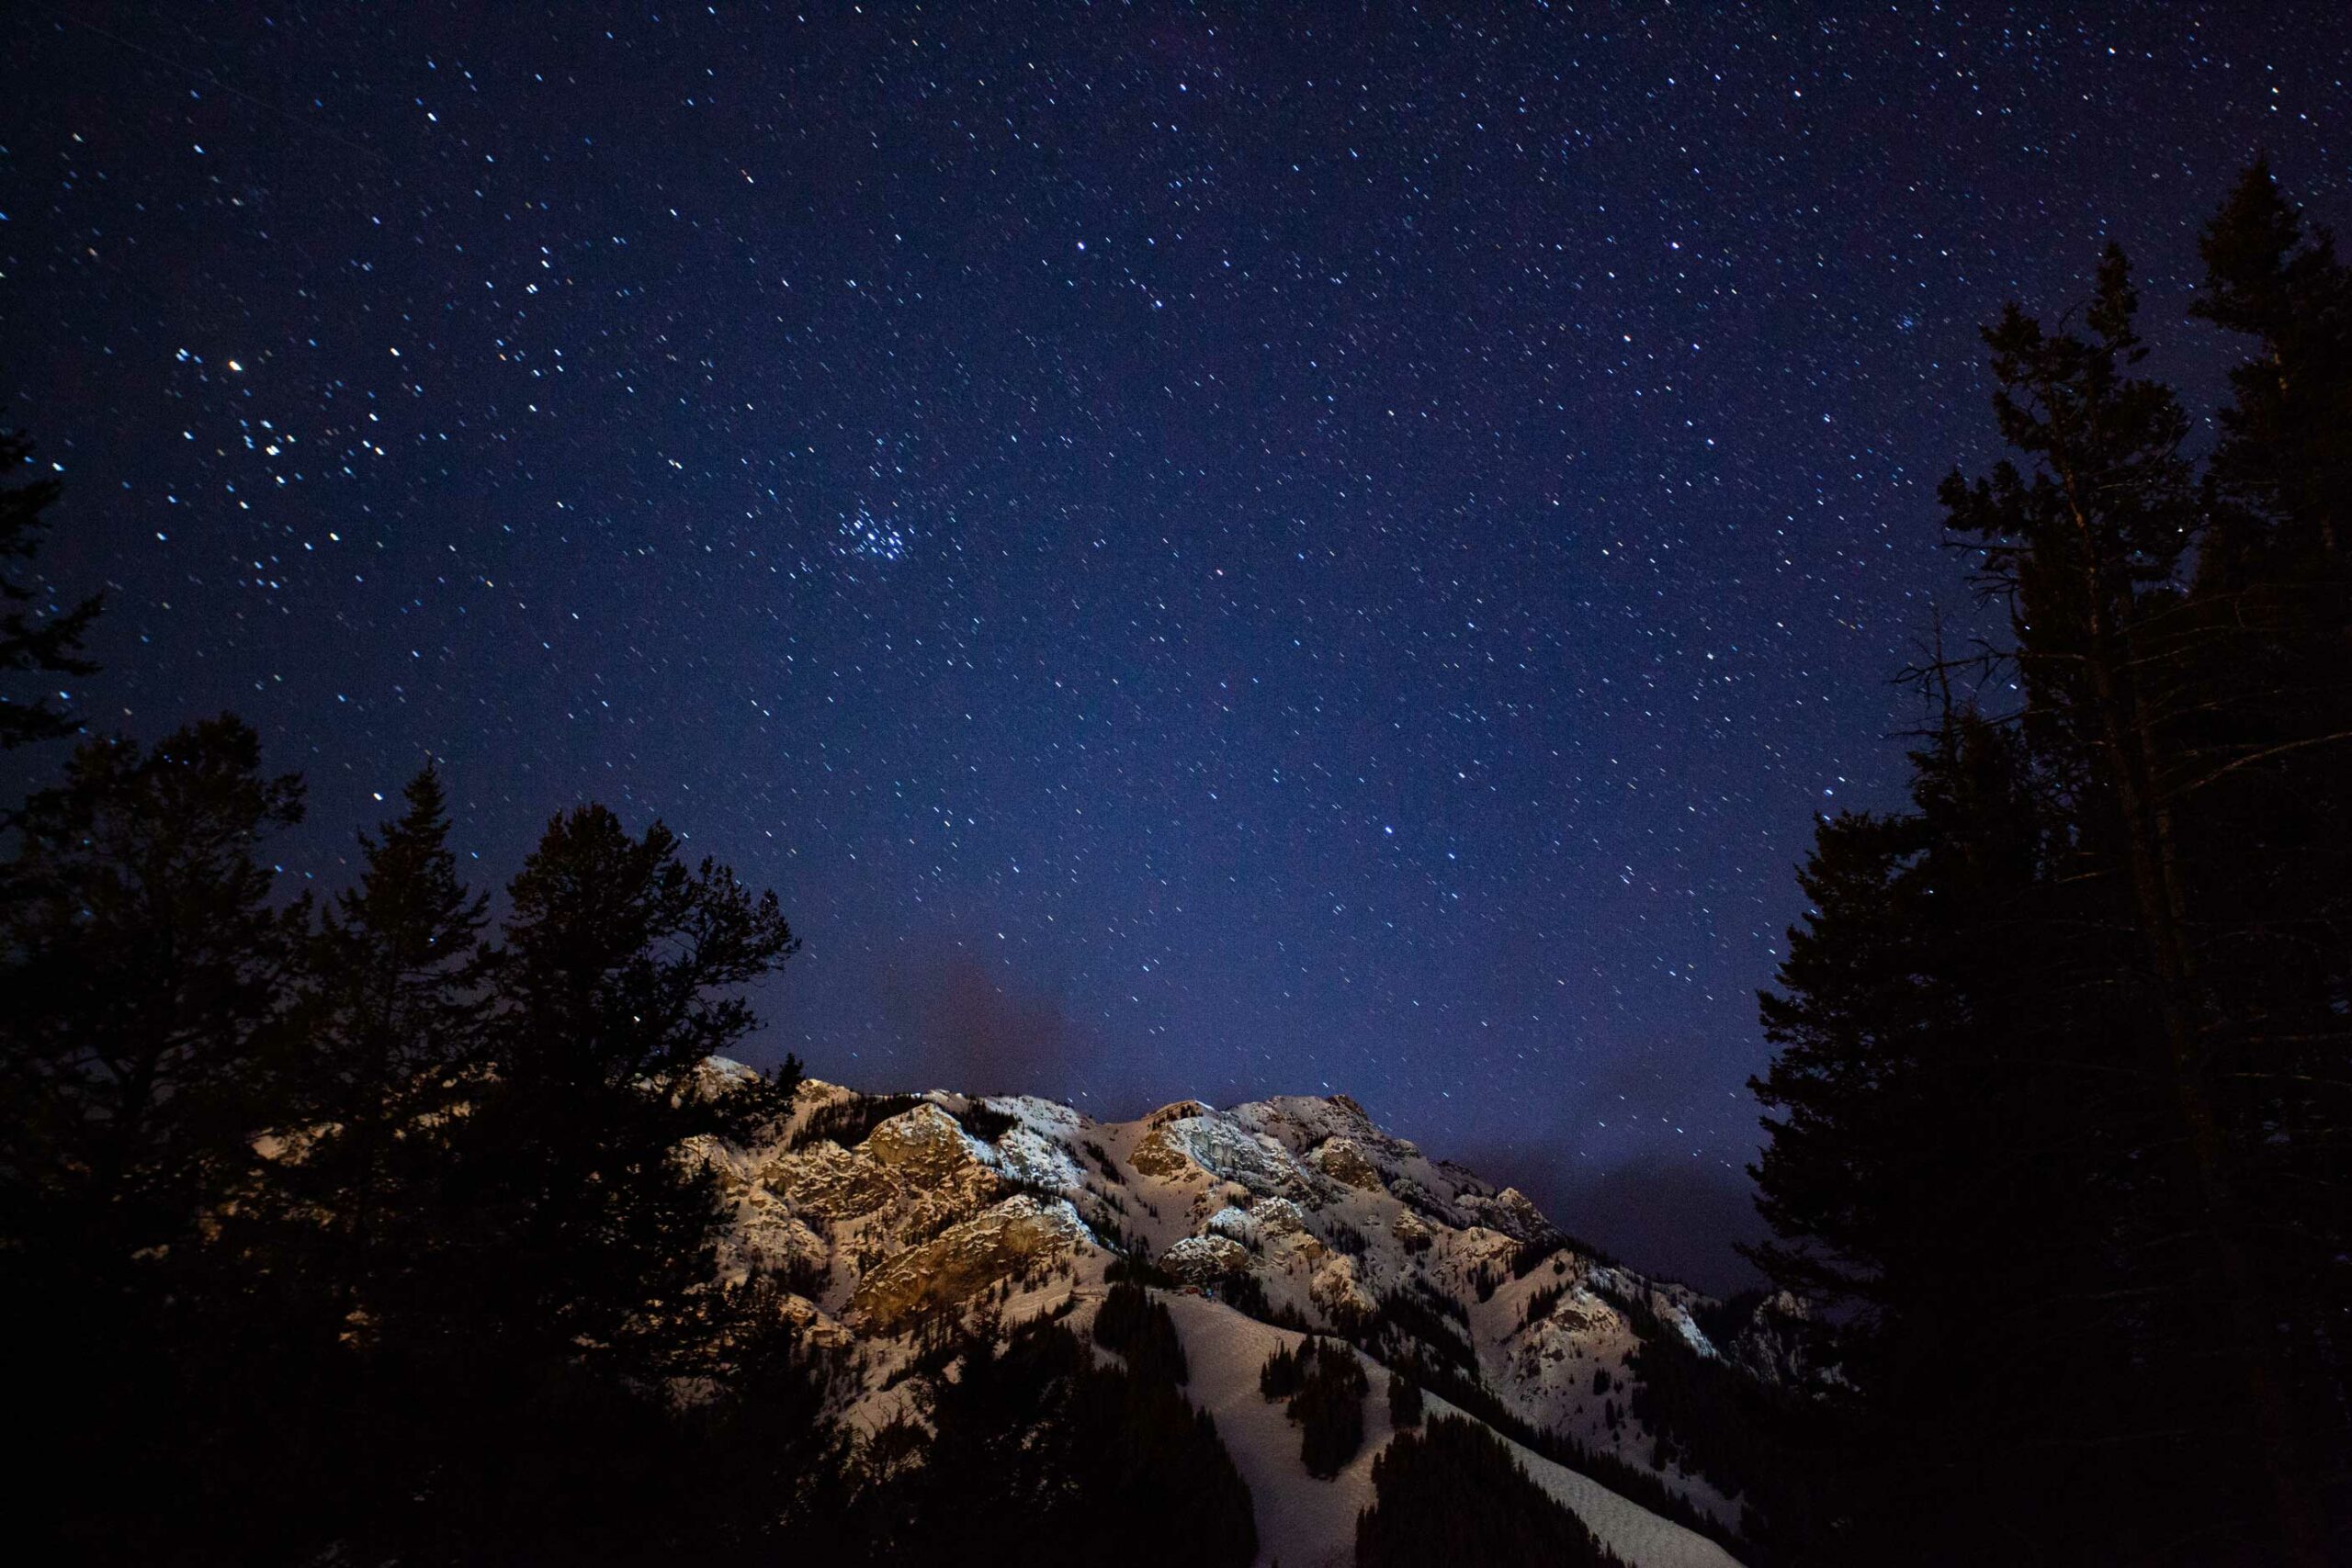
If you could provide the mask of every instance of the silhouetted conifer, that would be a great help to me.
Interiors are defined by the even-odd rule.
[[[1435,1563],[1543,1563],[1604,1568],[1620,1561],[1601,1548],[1585,1523],[1532,1481],[1502,1441],[1487,1430],[1457,1416],[1433,1419],[1423,1432],[1401,1431],[1373,1462],[1375,1502],[1358,1517],[1355,1558],[1358,1568],[1423,1568]]]
[[[1387,1396],[1391,1424],[1398,1431],[1419,1427],[1423,1416],[1423,1397],[1420,1388],[1404,1372],[1391,1371],[1388,1381]]]
[[[2169,388],[2143,378],[2136,296],[2120,253],[2109,250],[2086,308],[2053,331],[2012,306],[1988,333],[1999,427],[2017,459],[1941,488],[1952,530],[1979,549],[1979,583],[2010,612],[2010,640],[1991,660],[1930,666],[1940,709],[1915,761],[1910,811],[1825,820],[1802,880],[1812,907],[1763,1010],[1778,1056],[1756,1089],[1774,1115],[1757,1179],[1777,1240],[1757,1254],[1775,1280],[1842,1308],[1856,1427],[1838,1551],[1920,1561],[1979,1562],[2023,1536],[2054,1555],[2155,1556],[2186,1540],[2235,1540],[2290,1562],[2324,1561],[2331,1519],[2352,1519],[2344,1348],[2321,1326],[2352,1303],[2343,1279],[2352,1009],[2352,577],[2344,532],[2352,448],[2352,276],[2255,169],[2205,234],[2209,278],[2196,312],[2249,340],[2218,446],[2201,477],[2185,442],[2191,424]],[[2012,675],[2022,708],[1979,708],[1954,680]]]
[[[1094,1324],[1094,1337],[1103,1347],[1120,1352],[1133,1374],[1147,1381],[1181,1384],[1188,1381],[1189,1372],[1182,1346],[1166,1304],[1155,1300],[1139,1285],[1122,1281],[1109,1287]]]
[[[1343,1344],[1319,1340],[1300,1357],[1303,1377],[1288,1405],[1288,1417],[1302,1427],[1301,1459],[1309,1474],[1323,1479],[1333,1478],[1362,1448],[1363,1436],[1363,1402],[1369,1390],[1369,1382],[1354,1349]]]
[[[1099,1562],[1106,1551],[1141,1565],[1249,1564],[1258,1547],[1251,1500],[1206,1414],[1192,1410],[1171,1382],[1099,1364],[1078,1338],[1059,1325],[1036,1321],[1016,1328],[1000,1343],[985,1333],[962,1344],[955,1376],[938,1382],[930,1416],[936,1432],[928,1443],[914,1440],[903,1464],[894,1437],[871,1447],[867,1459],[885,1470],[850,1510],[856,1524],[850,1560],[883,1563],[941,1561],[1067,1568]]]
[[[66,606],[52,603],[38,579],[25,570],[38,555],[48,525],[43,514],[58,497],[61,486],[53,477],[23,478],[33,460],[33,445],[20,433],[0,429],[0,675],[80,676],[95,672],[96,665],[81,656],[83,640],[102,606],[96,595]],[[30,699],[0,691],[0,750],[72,734],[76,727],[63,697],[50,681]]]

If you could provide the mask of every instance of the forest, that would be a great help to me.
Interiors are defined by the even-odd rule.
[[[847,1433],[825,1417],[832,1368],[774,1309],[786,1280],[714,1283],[712,1184],[674,1151],[772,1124],[790,1105],[798,1062],[747,1080],[707,1071],[759,1029],[746,993],[797,948],[775,897],[598,805],[561,809],[493,899],[463,874],[443,779],[421,770],[343,888],[289,897],[272,844],[303,815],[303,786],[234,715],[198,718],[151,742],[96,733],[46,692],[84,674],[101,603],[51,594],[35,568],[57,485],[20,476],[0,492],[0,744],[50,779],[0,817],[0,1273],[16,1343],[18,1533],[41,1561],[652,1563],[694,1551],[759,1560],[1080,1562],[1250,1562],[1250,1501],[1208,1420],[1185,1404],[1183,1351],[1133,1285],[1095,1325],[1115,1366],[1055,1322],[949,1338],[930,1432]],[[1684,1446],[1746,1456],[1757,1562],[2330,1562],[2352,1557],[2352,269],[2257,164],[2205,225],[2193,317],[2238,345],[2225,404],[2206,416],[2146,372],[2149,324],[2124,254],[2107,250],[2089,297],[2048,320],[2013,303],[1983,333],[2005,462],[1941,485],[1942,535],[1979,596],[1977,615],[1922,628],[1907,806],[1820,818],[1778,983],[1763,995],[1758,1269],[1815,1308],[1830,1379],[1797,1409],[1716,1410],[1660,1356],[1644,1396],[1724,1428]],[[1432,1550],[1598,1551],[1537,1506],[1482,1432],[1445,1419],[1391,1446],[1359,1561],[1418,1562]],[[1326,1396],[1320,1351],[1295,1395],[1309,1464],[1336,1467],[1362,1442],[1361,1385]],[[1437,1516],[1467,1495],[1498,1498],[1480,1528]],[[30,438],[6,435],[0,471],[29,474]],[[1398,1427],[1419,1423],[1419,1391],[1398,1382]]]

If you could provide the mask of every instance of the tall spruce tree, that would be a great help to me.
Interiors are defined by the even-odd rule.
[[[2093,1193],[2106,1146],[2096,1111],[2112,1111],[2098,967],[2040,883],[2049,832],[2014,732],[1956,711],[1917,753],[1911,810],[1826,819],[1800,880],[1813,908],[1791,938],[1780,993],[1763,1001],[1768,1037],[1781,1049],[1755,1091],[1779,1116],[1758,1174],[1759,1207],[1780,1238],[1755,1254],[1777,1283],[1838,1303],[1859,1323],[1845,1357],[1856,1403],[1844,1548],[1851,1555],[1969,1563],[2014,1547],[2014,1523],[2042,1516],[2079,1481],[2067,1429],[2051,1424],[2052,1408],[2082,1399],[2105,1359],[2109,1313],[2075,1308],[2110,1245]],[[2002,1510],[1968,1510],[1966,1498],[2002,1495]],[[1827,1560],[1838,1542],[1806,1543]]]
[[[2012,306],[1988,332],[1999,429],[2018,458],[1941,488],[1951,530],[1980,547],[1980,582],[2010,609],[2010,659],[2023,711],[1998,722],[1949,704],[1934,743],[1917,757],[1911,814],[1825,823],[1804,882],[1815,907],[1763,1010],[1780,1056],[1756,1088],[1771,1111],[1758,1189],[1778,1240],[1757,1256],[1779,1280],[1860,1311],[1853,1339],[1863,1419],[1877,1429],[1850,1511],[1855,1549],[1967,1562],[1989,1551],[2102,1551],[2116,1560],[2325,1559],[2331,1517],[2346,1517],[2345,1354],[2324,1325],[2344,1296],[2346,884],[2352,664],[2340,551],[2350,288],[2324,235],[2311,240],[2257,169],[2206,235],[2211,278],[2199,313],[2256,340],[2204,479],[2186,453],[2189,423],[2169,389],[2142,378],[2136,299],[2121,254],[2110,250],[2078,323],[2049,331]]]
[[[419,1201],[439,1179],[447,1153],[442,1131],[475,1087],[488,1009],[481,976],[485,898],[464,886],[448,840],[450,825],[438,773],[428,765],[404,787],[404,812],[362,840],[363,864],[357,884],[339,894],[326,911],[311,956],[311,987],[300,1086],[305,1111],[317,1128],[302,1160],[289,1167],[286,1180],[306,1191],[316,1210],[333,1215],[324,1265],[341,1299],[347,1331],[364,1337],[368,1321],[389,1308],[377,1291],[381,1269],[402,1268],[430,1248],[431,1238],[405,1233],[431,1208]]]
[[[727,1127],[749,1099],[718,1100],[697,1084],[705,1060],[730,1050],[758,1027],[741,987],[776,969],[798,947],[771,893],[754,897],[714,861],[690,868],[678,857],[676,837],[658,822],[633,839],[606,808],[590,806],[555,818],[510,888],[512,910],[489,970],[497,1007],[488,1035],[492,1081],[468,1122],[468,1156],[506,1225],[505,1256],[531,1261],[514,1277],[546,1303],[541,1320],[565,1342],[617,1343],[648,1326],[647,1300],[676,1303],[709,1274],[705,1251],[714,1226],[705,1186],[683,1173],[670,1153],[685,1137]]]
[[[2215,1098],[2219,1155],[2249,1222],[2249,1267],[2265,1299],[2249,1346],[2283,1386],[2278,1420],[2291,1455],[2278,1473],[2322,1521],[2336,1521],[2335,1551],[2352,1551],[2352,1464],[2345,1415],[2352,1406],[2352,1364],[2338,1329],[2352,1304],[2352,276],[2326,231],[2307,224],[2260,164],[2248,171],[2201,238],[2208,276],[2193,312],[2236,334],[2245,347],[2209,471],[2210,511],[2195,584],[2168,649],[2182,695],[2170,728],[2163,798],[2177,819],[2197,983],[2208,1021],[2201,1065]]]

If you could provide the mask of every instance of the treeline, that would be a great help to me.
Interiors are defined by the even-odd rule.
[[[356,881],[330,898],[287,895],[272,843],[303,816],[301,780],[265,770],[254,731],[227,716],[188,726],[154,745],[91,739],[0,822],[0,1303],[11,1323],[10,1404],[21,1438],[9,1528],[23,1554],[71,1562],[641,1562],[772,1540],[812,1483],[838,1472],[846,1447],[822,1418],[826,1376],[782,1327],[771,1281],[720,1288],[712,1253],[721,1217],[709,1178],[677,1155],[695,1136],[749,1136],[787,1109],[799,1069],[719,1078],[703,1067],[757,1027],[741,990],[787,960],[797,943],[772,895],[752,895],[721,864],[688,864],[659,823],[633,835],[599,806],[559,814],[508,884],[503,919],[460,875],[442,782],[429,767],[410,782],[398,814],[364,839]],[[21,481],[30,444],[6,434],[0,457],[0,673],[79,677],[97,602],[54,604],[31,572],[56,484]],[[0,749],[63,741],[79,728],[62,705],[0,692]]]
[[[2204,282],[2188,313],[2230,333],[2241,351],[2210,443],[2173,389],[2143,376],[2139,300],[2122,254],[2109,250],[2091,298],[2050,326],[2013,306],[1984,333],[2008,461],[1940,489],[1948,529],[2007,626],[1991,647],[1936,649],[1917,672],[1930,701],[1905,810],[1825,818],[1800,881],[1810,906],[1761,1010],[1778,1056],[1754,1088],[1771,1114],[1757,1179],[1775,1239],[1754,1255],[1775,1282],[1811,1296],[1840,1325],[1850,1439],[1803,1557],[1824,1562],[2324,1562],[2350,1557],[2346,1324],[2352,1319],[2352,271],[2256,167],[2203,231]]]
[[[765,1288],[714,1285],[715,1193],[674,1152],[698,1134],[741,1137],[786,1108],[797,1072],[713,1082],[700,1066],[753,1028],[739,988],[784,962],[795,942],[772,896],[754,897],[716,863],[687,864],[659,824],[635,836],[594,806],[559,815],[507,887],[507,915],[492,931],[483,897],[460,881],[441,784],[429,769],[408,784],[404,810],[367,840],[357,883],[328,901],[282,897],[267,855],[271,837],[300,818],[300,781],[265,773],[254,732],[230,717],[190,726],[153,747],[94,740],[11,818],[0,886],[0,1268],[17,1355],[17,1417],[40,1439],[19,1462],[15,1531],[60,1561],[274,1561],[338,1550],[366,1561],[628,1561],[762,1531],[734,1483],[755,1463],[764,1496],[785,1495],[826,1438],[815,1419],[820,1388],[779,1328]],[[744,1418],[773,1440],[753,1459],[727,1434]],[[671,1392],[688,1378],[710,1393],[689,1410]]]

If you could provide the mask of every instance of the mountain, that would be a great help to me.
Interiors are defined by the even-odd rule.
[[[789,1113],[745,1145],[701,1139],[690,1152],[716,1175],[731,1212],[719,1262],[729,1280],[763,1273],[788,1283],[785,1310],[855,1370],[841,1396],[848,1421],[867,1431],[913,1411],[926,1329],[989,1312],[1006,1326],[1046,1315],[1088,1328],[1114,1275],[1159,1283],[1193,1371],[1187,1395],[1212,1416],[1255,1500],[1263,1562],[1346,1561],[1358,1511],[1373,1500],[1371,1467],[1391,1435],[1381,1388],[1396,1372],[1425,1388],[1432,1414],[1458,1410],[1499,1431],[1530,1475],[1628,1564],[1696,1568],[1736,1562],[1744,1454],[1717,1433],[1708,1410],[1752,1394],[1788,1395],[1815,1378],[1811,1325],[1791,1298],[1720,1302],[1678,1283],[1654,1280],[1570,1240],[1526,1197],[1383,1132],[1351,1098],[1278,1097],[1221,1110],[1190,1100],[1114,1123],[1033,1096],[871,1095],[809,1079],[799,1086]],[[1309,1330],[1347,1338],[1371,1374],[1363,1447],[1332,1481],[1308,1477],[1296,1428],[1259,1392],[1259,1370],[1278,1348],[1297,1346]],[[714,1090],[748,1070],[716,1059],[708,1068]]]

